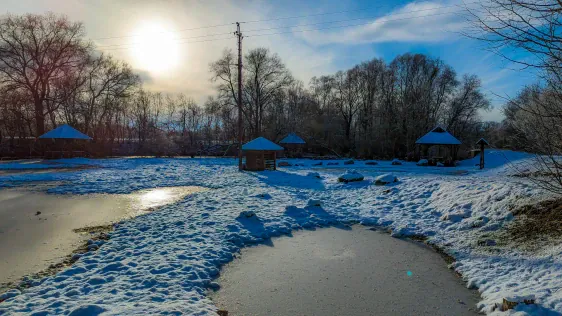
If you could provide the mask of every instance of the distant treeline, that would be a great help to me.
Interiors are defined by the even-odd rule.
[[[21,142],[26,137],[37,136],[58,125],[68,123],[94,138],[90,149],[97,155],[123,154],[186,154],[209,153],[211,147],[218,153],[237,141],[237,81],[236,56],[227,50],[220,59],[210,64],[210,78],[216,85],[217,93],[202,104],[197,104],[185,94],[174,95],[142,90],[141,81],[130,66],[105,54],[100,54],[86,38],[83,25],[54,14],[40,15],[6,16],[0,20],[0,155],[8,156],[33,151],[34,141]],[[502,143],[503,125],[498,123],[482,123],[478,113],[489,108],[489,102],[481,90],[481,82],[476,75],[459,75],[441,60],[420,54],[404,54],[387,63],[380,59],[374,59],[331,75],[314,77],[307,86],[293,77],[278,55],[265,48],[249,50],[244,56],[243,93],[244,141],[261,135],[276,141],[292,131],[308,141],[311,151],[359,157],[406,157],[414,152],[415,140],[437,125],[441,125],[470,147],[478,138],[485,136]]]

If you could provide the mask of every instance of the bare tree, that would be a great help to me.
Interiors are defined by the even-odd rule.
[[[82,24],[71,22],[65,17],[52,14],[42,15],[29,14],[24,16],[17,16],[9,15],[0,20],[0,83],[4,91],[23,90],[30,96],[33,102],[35,121],[35,136],[45,133],[45,118],[57,109],[62,100],[57,99],[57,95],[53,90],[57,82],[63,81],[71,70],[78,67],[87,59],[83,57],[88,53],[89,47],[83,40],[84,30]]]
[[[476,9],[468,9],[474,27],[479,33],[468,35],[489,43],[489,49],[508,60],[526,68],[531,67],[539,70],[539,84],[527,87],[515,99],[509,99],[504,111],[513,139],[512,143],[517,143],[520,148],[536,153],[536,159],[531,167],[517,170],[528,174],[538,184],[548,190],[562,194],[562,172],[559,158],[562,153],[562,131],[560,127],[562,116],[562,45],[561,22],[562,4],[555,0],[533,1],[505,0],[490,0]],[[507,54],[506,51],[524,52],[529,58],[521,59],[515,58],[513,54]],[[535,170],[529,174],[529,170]]]

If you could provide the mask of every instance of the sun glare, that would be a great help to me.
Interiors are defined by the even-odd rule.
[[[172,32],[161,24],[155,23],[148,23],[142,25],[135,34],[134,43],[132,51],[135,61],[137,67],[153,73],[163,73],[170,70],[178,64],[179,60],[179,46],[178,41]]]

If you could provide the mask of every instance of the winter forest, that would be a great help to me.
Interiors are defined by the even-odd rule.
[[[68,123],[92,137],[92,155],[199,155],[212,145],[237,143],[237,56],[230,50],[224,50],[222,57],[209,65],[209,77],[217,91],[200,105],[187,94],[168,94],[144,89],[142,80],[129,65],[97,50],[93,43],[86,38],[84,26],[63,16],[52,14],[30,15],[7,15],[0,22],[0,155],[16,156],[34,151],[36,137],[61,124]],[[536,126],[531,111],[521,108],[533,106],[533,100],[555,99],[560,95],[556,90],[539,85],[526,88],[516,100],[506,100],[505,122],[483,122],[478,113],[490,109],[490,103],[477,74],[460,74],[439,59],[419,54],[402,54],[389,61],[375,58],[332,74],[318,75],[306,83],[294,77],[278,55],[267,48],[257,48],[245,52],[243,59],[243,137],[245,141],[261,135],[277,142],[288,133],[295,132],[307,140],[311,151],[324,154],[369,158],[406,158],[413,153],[415,140],[438,124],[458,137],[468,150],[481,137],[486,137],[495,147],[520,148],[535,142],[525,131]]]

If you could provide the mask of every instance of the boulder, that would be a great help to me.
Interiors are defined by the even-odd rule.
[[[323,164],[323,162],[320,162],[312,164],[312,166],[322,166]]]
[[[353,182],[363,181],[364,180],[364,176],[356,171],[354,170],[349,170],[344,174],[339,177],[338,176],[338,181],[346,183]]]
[[[402,165],[402,162],[401,161],[397,159],[393,159],[391,162],[392,165]]]
[[[392,174],[385,174],[378,176],[375,180],[375,184],[378,185],[385,185],[391,183],[397,182],[398,180],[398,178]]]
[[[426,159],[420,159],[417,163],[418,166],[427,166],[429,165],[429,161]]]
[[[365,162],[365,165],[378,165],[378,162],[374,161],[369,161]]]
[[[354,164],[354,160],[346,160],[348,161],[344,161],[344,165],[353,165]]]
[[[289,162],[283,161],[282,161],[278,163],[278,167],[288,167],[292,166]]]

